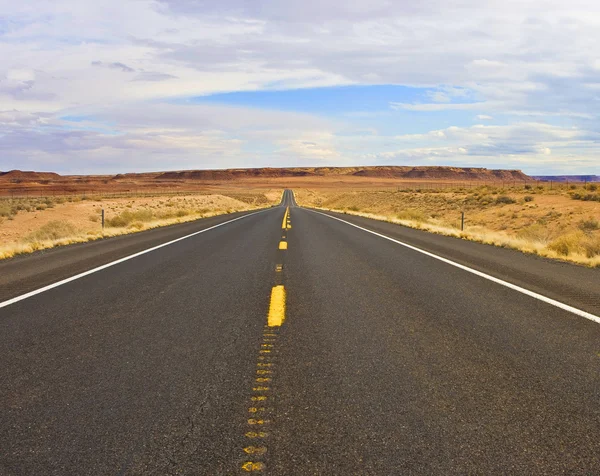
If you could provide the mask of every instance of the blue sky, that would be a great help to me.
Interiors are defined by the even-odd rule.
[[[325,165],[444,165],[516,168],[531,174],[599,173],[598,110],[600,103],[600,61],[596,46],[600,36],[600,10],[593,2],[577,0],[567,3],[551,0],[536,2],[466,0],[459,5],[437,0],[424,4],[383,0],[279,2],[275,0],[204,2],[180,0],[31,1],[20,3],[0,1],[0,171],[14,168],[76,173],[99,173],[196,168]]]
[[[198,104],[205,103],[222,104],[287,111],[294,111],[317,114],[336,116],[348,113],[389,111],[391,102],[412,102],[423,99],[426,89],[389,85],[354,85],[346,86],[282,90],[245,91],[221,93],[204,96],[200,96],[187,99],[189,103]]]

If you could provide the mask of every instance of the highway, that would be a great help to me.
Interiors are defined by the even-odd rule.
[[[232,214],[107,240],[60,248],[0,262],[0,475],[201,475],[260,474],[289,475],[574,474],[600,474],[600,282],[600,269],[590,269],[362,218],[297,207],[292,191],[285,191],[280,206],[250,213]]]

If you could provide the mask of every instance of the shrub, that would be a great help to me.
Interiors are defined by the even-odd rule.
[[[414,209],[406,209],[398,213],[397,218],[401,220],[410,220],[418,222],[423,222],[427,221],[427,217],[422,211]]]
[[[525,240],[534,242],[545,243],[549,242],[553,237],[552,233],[548,229],[548,228],[538,223],[519,230],[516,234],[517,237]]]
[[[600,193],[591,193],[583,194],[576,192],[571,192],[570,194],[572,199],[576,200],[589,201],[600,201]]]
[[[534,199],[534,197],[530,195],[528,195],[524,197],[524,201],[527,202],[532,202]]]
[[[499,204],[513,204],[517,202],[512,198],[506,195],[501,195],[496,198],[496,203]]]
[[[170,219],[172,218],[188,216],[190,213],[190,211],[186,209],[177,209],[173,210],[170,210],[161,212],[157,214],[156,218],[163,219]]]
[[[154,218],[152,211],[148,210],[139,210],[137,211],[125,211],[120,214],[105,220],[106,225],[110,227],[125,227],[134,225],[138,226],[138,223],[142,223],[150,221]]]
[[[582,246],[585,253],[588,258],[592,258],[600,255],[600,236],[596,235],[597,236],[587,236],[582,242]]]
[[[594,218],[588,218],[590,219],[580,221],[578,225],[579,229],[585,232],[591,232],[600,229],[600,222]]]
[[[15,214],[15,210],[11,207],[9,203],[0,203],[0,217],[9,217]]]
[[[556,252],[558,254],[564,256],[568,256],[573,253],[584,251],[583,248],[582,243],[585,237],[585,234],[581,232],[575,232],[569,234],[563,235],[559,237],[550,243],[547,247],[549,249]]]
[[[70,237],[78,233],[75,226],[67,222],[57,220],[53,220],[44,225],[36,231],[31,233],[25,237],[25,241],[30,243],[39,241],[52,240],[56,240]]]

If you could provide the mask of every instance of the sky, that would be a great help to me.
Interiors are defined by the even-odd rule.
[[[293,2],[277,0],[52,0],[0,0],[0,170],[22,169],[76,174],[242,167],[381,165],[436,165],[520,169],[529,174],[600,174],[600,4],[594,1],[534,0],[421,0],[307,0]]]

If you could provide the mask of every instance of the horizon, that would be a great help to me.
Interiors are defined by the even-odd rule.
[[[108,172],[98,174],[90,173],[60,173],[49,170],[26,170],[22,169],[0,170],[0,175],[8,174],[12,172],[42,174],[55,174],[61,177],[94,176],[142,175],[148,174],[179,173],[202,171],[218,171],[259,170],[263,169],[270,170],[323,169],[359,168],[357,169],[399,167],[413,169],[434,168],[443,168],[467,170],[481,170],[509,172],[519,172],[529,177],[592,177],[600,177],[598,174],[527,174],[519,169],[493,169],[485,167],[472,166],[474,167],[452,166],[422,165],[366,165],[338,166],[321,165],[317,166],[298,166],[276,167],[243,167],[204,169],[200,168],[196,169],[174,169],[154,170],[142,172],[133,171],[113,172]]]
[[[420,5],[404,2],[306,2],[302,6],[265,0],[251,3],[229,0],[215,4],[185,0],[81,2],[62,0],[51,4],[36,0],[22,4],[4,1],[0,27],[0,170],[49,170],[64,175],[102,175],[164,171],[256,168],[403,166],[435,166],[519,170],[528,175],[599,175],[599,62],[592,47],[599,38],[600,6],[582,0],[564,4],[554,0],[530,4],[469,0],[458,7],[436,0]]]

